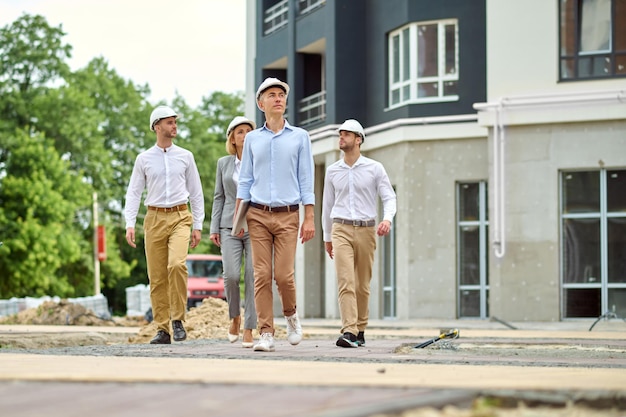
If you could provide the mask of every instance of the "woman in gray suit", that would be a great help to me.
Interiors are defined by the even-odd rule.
[[[242,346],[248,348],[253,346],[253,338],[252,331],[257,325],[257,318],[254,301],[254,274],[252,261],[250,237],[247,232],[241,237],[231,235],[240,167],[245,135],[256,127],[254,122],[242,116],[237,116],[230,123],[227,130],[226,148],[229,155],[223,157],[218,160],[210,230],[210,238],[221,250],[224,269],[225,291],[229,308],[230,326],[227,339],[232,343],[238,340],[241,322],[240,280],[241,274],[242,256],[245,262],[244,273],[244,329]]]

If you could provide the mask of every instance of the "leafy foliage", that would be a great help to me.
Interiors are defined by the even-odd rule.
[[[103,57],[93,58],[86,67],[72,71],[66,62],[71,56],[71,46],[64,43],[62,27],[50,27],[43,16],[24,15],[0,30],[0,231],[0,294],[0,298],[49,295],[80,296],[93,294],[94,258],[93,194],[97,194],[99,224],[106,224],[107,260],[101,263],[101,288],[117,312],[125,311],[125,288],[147,280],[140,216],[137,230],[138,246],[135,250],[126,244],[122,206],[127,184],[137,154],[153,145],[156,139],[148,126],[149,114],[158,103],[148,102],[149,85],[138,85],[120,76]],[[170,105],[180,113],[178,144],[194,153],[204,187],[207,230],[210,219],[217,159],[224,154],[225,130],[231,119],[243,112],[243,95],[214,92],[203,99],[199,108],[190,108],[181,97],[176,97]],[[196,252],[215,252],[206,234]]]
[[[40,135],[32,137],[18,130],[15,143],[20,145],[10,150],[4,177],[0,189],[1,213],[0,218],[3,224],[5,244],[0,249],[0,268],[2,279],[0,283],[0,297],[55,294],[66,296],[73,294],[73,289],[69,284],[68,277],[58,273],[63,263],[72,263],[81,257],[81,236],[73,225],[75,213],[85,206],[89,198],[88,187],[75,172],[68,171],[67,162],[62,160],[50,142]]]

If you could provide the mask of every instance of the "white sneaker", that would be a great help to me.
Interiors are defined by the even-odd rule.
[[[302,328],[296,311],[292,316],[285,316],[287,325],[287,339],[291,345],[295,345],[299,344],[302,339]]]
[[[254,351],[258,351],[271,352],[275,351],[275,347],[273,335],[270,333],[263,333],[261,336],[259,341],[253,348]]]

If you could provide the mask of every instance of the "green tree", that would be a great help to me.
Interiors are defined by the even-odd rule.
[[[75,223],[81,221],[75,216],[89,204],[89,188],[77,173],[70,170],[67,162],[62,160],[50,141],[39,135],[31,136],[21,130],[7,140],[10,150],[5,169],[5,176],[0,184],[0,228],[3,232],[4,245],[0,247],[0,298],[11,296],[74,295],[74,289],[68,276],[60,272],[60,266],[74,262],[82,256],[81,238]]]
[[[24,14],[11,24],[0,29],[0,95],[2,95],[2,103],[0,107],[4,123],[0,127],[7,127],[7,121],[13,121],[19,126],[28,126],[32,121],[29,112],[29,105],[38,95],[54,82],[65,77],[70,71],[66,61],[71,55],[71,46],[62,42],[62,38],[65,34],[60,26],[55,28],[48,25],[44,17],[37,15],[33,16]]]
[[[107,226],[108,262],[102,264],[101,275],[103,287],[114,287],[119,278],[128,277],[135,262],[122,259],[116,237],[124,231],[121,225],[121,203],[124,185],[134,157],[135,150],[143,146],[147,128],[142,128],[150,106],[145,98],[149,91],[147,86],[138,87],[118,76],[101,57],[93,60],[86,68],[72,73],[64,61],[70,54],[71,46],[63,44],[61,38],[65,35],[60,28],[51,28],[43,17],[24,15],[14,23],[0,30],[2,76],[0,80],[0,108],[5,110],[0,116],[0,128],[7,132],[17,129],[23,129],[32,135],[38,132],[53,141],[54,147],[72,171],[81,173],[82,181],[98,193],[103,211],[100,218]],[[70,226],[80,238],[75,240],[82,255],[60,264],[40,265],[47,268],[56,268],[56,273],[66,276],[76,295],[92,294],[93,282],[93,231],[89,204],[74,215],[79,221]],[[0,179],[11,152],[19,149],[2,146],[0,158]]]
[[[127,183],[137,154],[153,145],[155,138],[148,126],[149,115],[155,105],[148,101],[150,89],[119,76],[103,57],[94,58],[86,67],[71,72],[66,62],[71,56],[71,46],[63,42],[64,33],[61,26],[52,28],[42,16],[24,15],[0,30],[0,225],[4,245],[0,249],[0,298],[25,295],[91,295],[93,286],[93,228],[91,198],[93,191],[98,193],[100,223],[105,224],[107,236],[107,260],[101,264],[101,288],[116,312],[124,312],[125,287],[148,282],[141,230],[138,226],[138,249],[129,248],[125,240],[125,228],[122,210]],[[232,117],[243,113],[243,95],[215,92],[204,98],[198,108],[189,107],[182,97],[175,98],[172,105],[180,114],[178,144],[194,152],[203,184],[207,217],[205,238],[195,252],[217,252],[208,239],[208,228],[212,204],[217,159],[225,154],[225,130]],[[49,209],[53,205],[59,208],[52,217]],[[50,166],[41,166],[43,160]]]
[[[181,115],[180,126],[177,140],[177,144],[188,149],[193,152],[199,171],[202,182],[204,195],[206,218],[203,238],[199,246],[192,251],[196,253],[219,253],[219,249],[210,242],[208,236],[215,184],[217,160],[227,154],[225,147],[226,139],[226,130],[230,122],[235,116],[243,114],[244,104],[243,93],[230,94],[222,92],[214,92],[203,98],[198,109],[191,109],[180,96],[173,101],[173,106]]]
[[[138,86],[118,75],[103,58],[95,58],[86,67],[67,76],[68,84],[56,90],[57,97],[50,93],[50,102],[37,107],[42,114],[38,128],[55,138],[55,146],[65,155],[69,155],[74,169],[80,169],[98,195],[100,210],[99,217],[100,223],[105,225],[107,236],[107,259],[100,266],[102,290],[114,306],[118,304],[116,298],[124,293],[115,288],[119,285],[127,286],[133,267],[146,265],[141,256],[134,251],[130,251],[123,237],[125,233],[122,210],[125,191],[136,154],[151,145],[148,124],[151,106],[145,98],[149,92],[148,86]],[[79,263],[68,266],[76,277],[93,277],[92,248]],[[142,268],[130,284],[147,281]],[[93,228],[85,229],[84,240],[92,245]]]

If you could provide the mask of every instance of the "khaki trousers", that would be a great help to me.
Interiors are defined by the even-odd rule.
[[[158,330],[162,330],[170,334],[170,320],[179,320],[184,321],[187,304],[187,281],[188,275],[186,261],[189,246],[192,221],[192,214],[187,210],[182,211],[162,212],[148,210],[144,220],[145,249],[148,273],[150,284],[150,297],[154,320]]]
[[[274,324],[273,301],[272,278],[276,281],[277,289],[281,300],[284,316],[292,316],[296,311],[295,260],[299,226],[299,211],[287,212],[268,212],[251,207],[248,211],[246,217],[250,237],[252,245],[252,255],[254,271],[254,296],[258,322],[258,330],[260,334],[269,333],[274,334]]]
[[[332,240],[338,288],[338,299],[342,323],[341,334],[347,332],[357,335],[359,331],[364,331],[368,323],[369,307],[370,283],[372,275],[372,268],[376,246],[375,227],[362,227],[333,223],[332,230]]]

